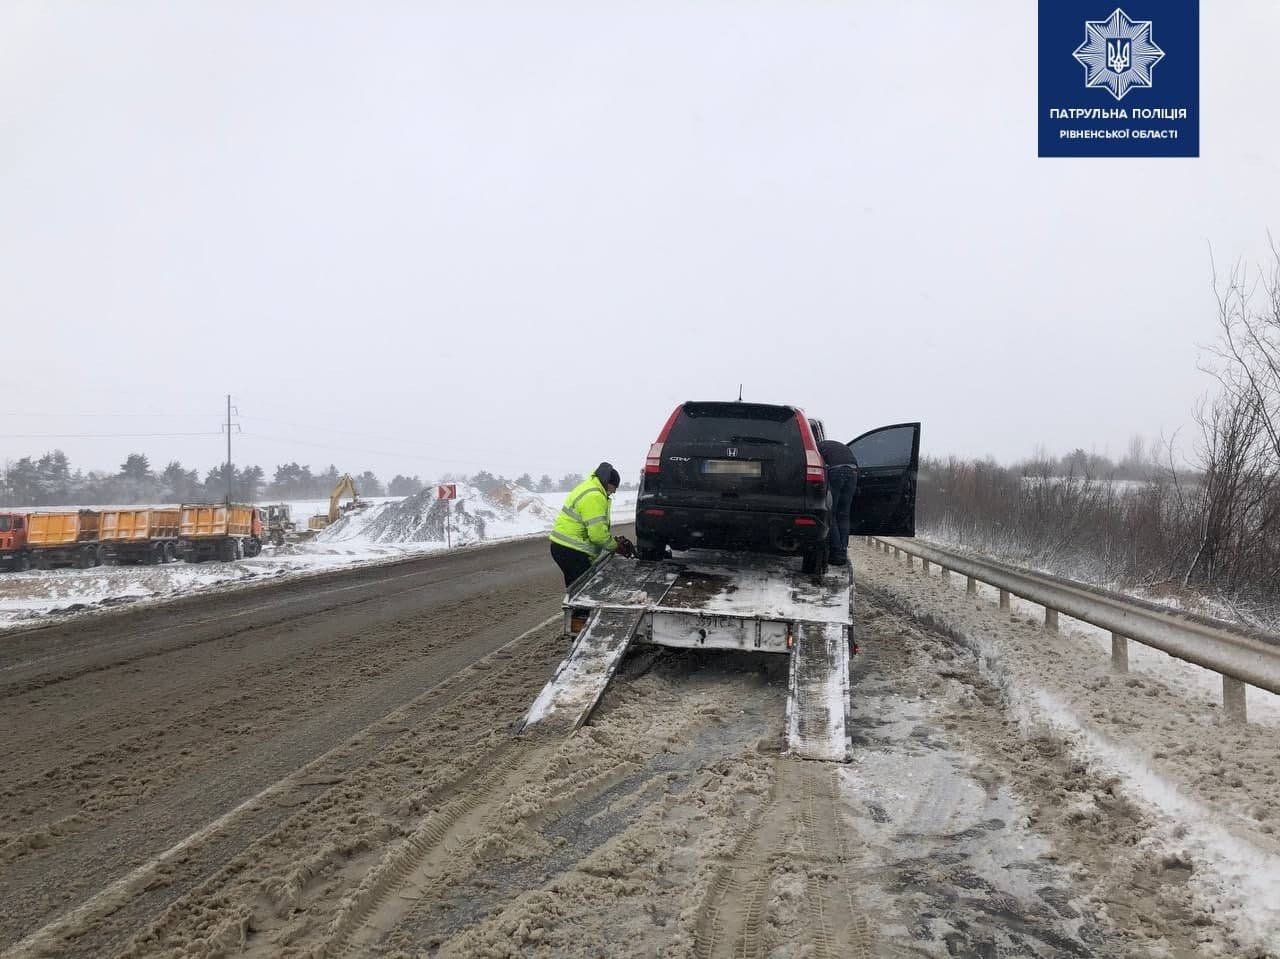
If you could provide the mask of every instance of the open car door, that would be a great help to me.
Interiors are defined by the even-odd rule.
[[[857,459],[858,473],[857,485],[851,508],[850,535],[914,537],[915,528],[915,510],[920,430],[919,422],[881,427],[863,434],[847,444]]]

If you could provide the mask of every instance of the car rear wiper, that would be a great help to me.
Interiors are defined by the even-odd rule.
[[[777,445],[783,445],[782,441],[777,439],[757,436],[745,435],[735,435],[729,438],[731,442],[750,442]]]

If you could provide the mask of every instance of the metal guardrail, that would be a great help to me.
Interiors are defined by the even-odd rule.
[[[1117,671],[1128,672],[1127,640],[1131,639],[1180,659],[1217,672],[1222,676],[1224,713],[1239,723],[1246,721],[1245,684],[1280,694],[1280,636],[1254,631],[1184,613],[1059,578],[1021,571],[992,561],[952,552],[914,540],[867,537],[867,543],[895,556],[906,555],[908,565],[914,568],[914,558],[920,559],[923,573],[928,576],[930,564],[940,566],[946,576],[952,571],[966,576],[968,593],[975,593],[977,581],[998,588],[1000,609],[1008,609],[1010,594],[1045,607],[1045,629],[1057,633],[1059,612],[1112,632],[1112,665]]]

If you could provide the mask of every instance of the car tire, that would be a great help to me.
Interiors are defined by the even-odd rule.
[[[20,572],[25,572],[31,570],[31,558],[29,554],[23,553],[14,562],[14,570]]]
[[[637,558],[643,561],[659,561],[665,558],[666,549],[665,544],[648,539],[637,537],[636,550]]]

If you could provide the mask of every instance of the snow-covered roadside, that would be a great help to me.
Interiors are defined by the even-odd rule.
[[[474,515],[484,514],[482,537],[475,526],[451,528],[448,539],[414,539],[393,527],[378,538],[368,535],[369,526],[403,501],[386,497],[347,517],[309,542],[265,548],[259,556],[230,563],[212,562],[197,564],[176,563],[159,566],[129,566],[0,573],[0,631],[126,604],[161,602],[203,591],[234,588],[278,578],[302,576],[335,569],[384,563],[447,549],[545,535],[563,501],[564,493],[529,494],[515,502],[491,502],[476,491],[459,489],[460,501]],[[630,523],[634,517],[635,491],[617,493],[612,510],[615,524]],[[328,504],[306,501],[292,504],[294,521],[305,529],[307,517]]]
[[[967,596],[962,577],[945,586],[937,571],[927,581],[918,570],[858,543],[854,553],[858,583],[960,641],[975,653],[984,671],[1004,692],[1029,737],[1049,727],[1099,776],[1115,775],[1129,798],[1143,806],[1158,825],[1138,841],[1192,866],[1191,889],[1236,938],[1243,954],[1280,953],[1280,742],[1276,736],[1280,706],[1271,694],[1249,689],[1250,724],[1242,727],[1224,722],[1212,691],[1216,676],[1132,643],[1129,675],[1112,674],[1109,665],[1109,636],[1104,650],[1097,630],[1064,618],[1060,636],[1050,636],[1040,626],[1041,608],[1019,603],[1008,614],[1000,613],[993,596]]]

